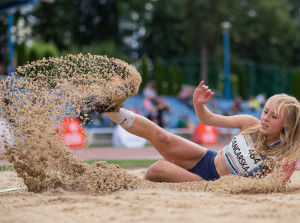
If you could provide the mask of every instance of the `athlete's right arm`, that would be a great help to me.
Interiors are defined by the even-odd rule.
[[[214,94],[208,87],[204,85],[204,81],[201,81],[199,85],[196,89],[194,93],[193,98],[194,106],[196,114],[200,123],[206,125],[224,128],[238,128],[243,130],[244,129],[250,126],[251,126],[255,125],[259,123],[258,119],[252,116],[248,115],[243,115],[225,116],[212,113],[205,105],[211,98]]]

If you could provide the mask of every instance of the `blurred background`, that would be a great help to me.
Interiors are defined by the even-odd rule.
[[[225,1],[207,0],[43,0],[26,0],[22,1],[0,0],[0,73],[2,78],[14,71],[16,67],[46,57],[58,57],[68,54],[87,53],[105,55],[122,59],[136,67],[143,79],[139,94],[125,102],[124,106],[147,117],[165,128],[180,129],[184,128],[194,130],[198,125],[191,101],[193,90],[202,79],[217,93],[208,105],[214,112],[227,115],[245,113],[259,117],[266,98],[277,93],[287,93],[300,99],[300,0],[229,0]],[[114,125],[102,115],[90,114],[91,122],[85,126],[92,131],[94,127],[101,128],[110,128]],[[227,134],[226,130],[218,130],[223,134]]]

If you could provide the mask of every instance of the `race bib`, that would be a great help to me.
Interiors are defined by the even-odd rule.
[[[262,168],[264,163],[264,159],[263,156],[259,155],[260,154],[255,153],[252,142],[248,140],[247,139],[244,135],[241,134],[234,137],[228,146],[223,149],[223,154],[225,161],[227,165],[230,169],[233,174],[238,175],[247,176],[251,176],[256,172]]]

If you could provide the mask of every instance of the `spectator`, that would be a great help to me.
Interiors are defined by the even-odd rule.
[[[193,107],[193,103],[192,98],[193,100],[193,95],[194,89],[193,89],[189,87],[183,87],[181,91],[179,92],[177,96],[178,100],[179,100],[185,103],[191,107]]]
[[[231,106],[231,111],[233,115],[235,115],[239,113],[242,109],[242,104],[241,106],[242,100],[241,96],[237,96],[234,101],[233,104],[232,108]]]
[[[148,82],[143,90],[143,95],[145,98],[149,98],[151,100],[157,97],[157,93],[154,86],[150,81],[149,84]]]
[[[168,104],[166,103],[164,98],[160,98],[158,97],[153,101],[155,101],[157,113],[157,123],[161,128],[165,127],[167,121],[164,118],[164,113],[166,112],[170,112],[170,108]]]
[[[218,105],[218,103],[216,99],[214,98],[212,98],[210,102],[209,102],[207,106],[209,109],[210,110],[215,113],[218,114],[224,114],[224,110],[223,112]]]
[[[253,111],[258,111],[260,108],[260,104],[256,99],[254,96],[251,96],[249,100],[248,105],[249,109]]]
[[[149,120],[153,121],[156,110],[156,108],[153,104],[150,97],[145,97],[143,101],[143,108],[144,108],[146,112],[146,116]]]
[[[178,118],[177,124],[177,128],[187,128],[193,130],[194,130],[195,127],[193,123],[190,121],[188,116],[186,115],[180,115]]]
[[[266,102],[266,99],[267,97],[265,93],[261,93],[256,96],[256,101],[258,101],[261,107],[265,107],[264,106]]]

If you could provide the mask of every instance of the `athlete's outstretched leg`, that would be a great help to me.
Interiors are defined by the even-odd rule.
[[[151,121],[140,115],[134,113],[123,108],[121,108],[119,112],[109,112],[104,114],[114,121],[120,125],[127,131],[135,135],[139,136],[148,140],[166,160],[179,166],[187,170],[193,168],[203,157],[206,153],[207,149],[202,147],[201,146],[183,138],[168,132]]]

